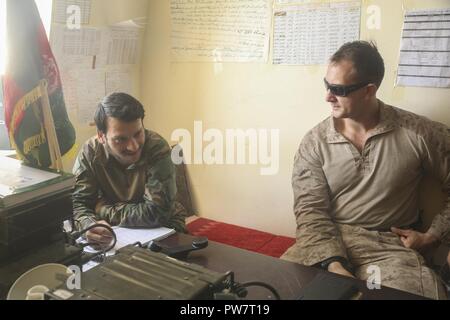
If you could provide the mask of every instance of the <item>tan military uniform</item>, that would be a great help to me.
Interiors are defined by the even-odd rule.
[[[181,232],[185,232],[184,209],[179,203],[175,202],[176,192],[176,179],[175,168],[171,158],[171,149],[165,140],[155,132],[146,130],[146,139],[140,160],[127,168],[123,168],[114,157],[110,155],[95,136],[85,143],[76,160],[73,171],[76,176],[76,183],[73,195],[73,206],[75,219],[79,222],[79,228],[84,228],[96,220],[105,220],[112,225],[119,225],[125,227],[150,227],[167,226]],[[105,199],[107,203],[96,216],[95,207],[99,197]]]
[[[413,250],[404,248],[398,236],[389,231],[391,227],[410,228],[419,221],[418,200],[418,186],[424,174],[428,172],[437,177],[450,197],[450,140],[449,129],[445,126],[414,114],[385,104],[380,101],[380,122],[372,131],[361,153],[345,137],[335,130],[333,118],[329,117],[314,128],[304,137],[295,158],[292,182],[294,194],[294,211],[297,221],[297,243],[284,255],[285,259],[308,265],[314,265],[332,256],[346,257],[353,265],[359,278],[366,279],[366,267],[374,263],[381,268],[382,284],[418,294],[436,298],[441,288],[433,272],[425,266],[423,258]],[[435,217],[429,231],[444,241],[450,234],[450,203],[448,199],[444,210]]]

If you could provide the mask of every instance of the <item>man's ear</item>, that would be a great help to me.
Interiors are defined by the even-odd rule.
[[[106,138],[105,134],[101,131],[97,131],[97,134],[98,140],[101,144],[105,144],[106,142]]]
[[[369,98],[375,97],[376,95],[376,91],[377,93],[378,87],[374,84],[369,84],[366,88],[366,93]]]

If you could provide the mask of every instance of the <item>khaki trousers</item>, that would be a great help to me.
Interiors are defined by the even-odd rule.
[[[365,280],[369,279],[373,280],[374,270],[379,273],[381,285],[405,291],[433,299],[446,299],[447,297],[445,288],[440,278],[433,270],[426,266],[425,259],[417,251],[410,249],[404,247],[399,237],[395,234],[391,232],[384,232],[372,231],[356,226],[342,225],[338,225],[345,246],[349,260],[355,269],[355,275],[358,279]],[[296,258],[296,249],[294,244],[282,257],[282,259],[299,262]]]

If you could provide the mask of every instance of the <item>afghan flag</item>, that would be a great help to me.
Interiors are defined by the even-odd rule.
[[[75,143],[75,130],[68,117],[65,105],[59,71],[48,41],[46,33],[34,0],[7,0],[6,16],[7,22],[6,34],[7,38],[7,53],[8,61],[3,81],[5,118],[11,145],[16,149],[18,156],[31,165],[47,168],[51,165],[51,160],[43,118],[41,105],[42,101],[39,86],[41,80],[45,80],[47,84],[47,91],[59,146],[61,152],[61,156],[67,153]]]

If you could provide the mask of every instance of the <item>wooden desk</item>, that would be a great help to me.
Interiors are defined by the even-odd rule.
[[[277,290],[283,300],[295,299],[299,296],[302,287],[312,280],[317,273],[322,272],[326,272],[316,268],[303,266],[298,264],[218,243],[210,240],[207,248],[191,252],[184,261],[200,265],[214,271],[221,272],[234,271],[235,275],[235,281],[240,283],[252,281],[261,281],[269,284]],[[365,281],[355,280],[345,277],[333,274],[336,277],[341,277],[356,283],[362,295],[362,299],[367,300],[383,299],[388,300],[394,299],[399,300],[424,299],[426,298],[383,286],[380,290],[369,290]],[[246,299],[254,299],[258,300],[273,299],[272,295],[267,289],[260,287],[249,287]],[[162,241],[165,245],[176,245],[189,244],[194,237],[182,234],[175,234]]]

